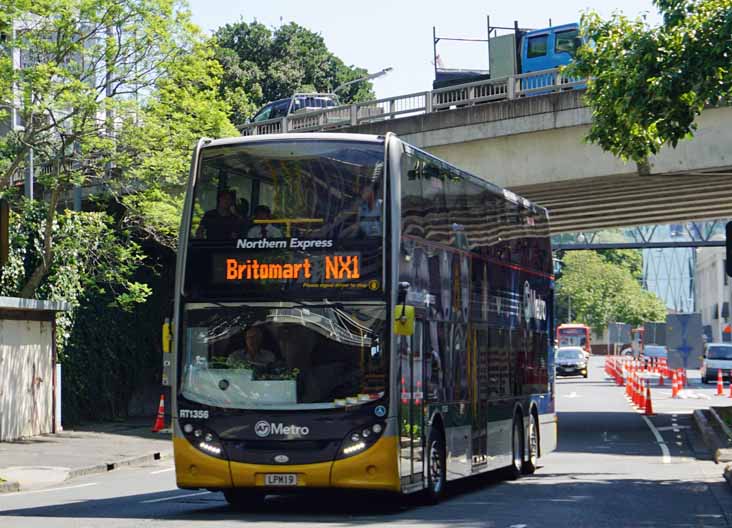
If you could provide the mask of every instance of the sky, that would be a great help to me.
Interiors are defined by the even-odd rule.
[[[235,0],[189,0],[194,22],[209,33],[227,23],[256,20],[273,28],[285,23],[295,22],[322,35],[329,49],[347,63],[365,68],[372,73],[387,67],[394,68],[390,73],[373,81],[377,97],[382,98],[429,90],[434,76],[432,30],[436,25],[437,36],[486,39],[487,16],[491,16],[491,25],[512,27],[515,19],[524,28],[540,28],[555,25],[578,21],[581,13],[589,9],[606,17],[616,10],[633,17],[647,13],[651,25],[661,21],[651,0],[561,0],[557,2],[514,0],[509,2],[412,0],[376,0],[361,2],[310,0],[306,1],[278,0],[253,1]],[[487,48],[486,43],[452,43],[443,41],[437,45],[443,67],[488,69]]]

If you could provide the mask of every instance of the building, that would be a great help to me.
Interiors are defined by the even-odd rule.
[[[717,342],[730,340],[731,333],[724,330],[730,330],[730,301],[732,294],[729,278],[725,272],[726,254],[725,249],[721,247],[697,248],[695,273],[696,277],[695,302],[697,310],[702,316],[702,323],[707,340]]]

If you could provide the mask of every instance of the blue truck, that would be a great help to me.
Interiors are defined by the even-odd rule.
[[[442,68],[438,66],[436,46],[440,40],[466,40],[464,39],[448,39],[434,35],[436,60],[434,89],[476,81],[506,77],[512,75],[543,71],[566,65],[571,62],[577,49],[581,44],[578,23],[572,23],[540,29],[525,30],[515,27],[511,32],[495,36],[491,36],[495,28],[489,28],[488,48],[489,70],[457,69]],[[532,80],[536,88],[549,84],[550,75],[545,80],[540,76]]]

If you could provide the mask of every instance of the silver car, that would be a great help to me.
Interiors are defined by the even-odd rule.
[[[723,378],[728,379],[732,378],[730,371],[732,371],[732,343],[706,343],[701,369],[701,374],[702,384],[717,380],[718,372],[721,370]]]
[[[586,378],[588,374],[587,365],[587,358],[582,348],[578,347],[561,347],[557,349],[555,360],[556,376],[567,375],[580,375]]]

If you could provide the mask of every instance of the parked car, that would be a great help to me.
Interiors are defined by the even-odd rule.
[[[322,93],[296,93],[289,97],[277,100],[268,103],[261,108],[250,121],[256,122],[285,117],[292,114],[296,114],[338,106],[339,102],[336,94]]]
[[[580,375],[587,379],[588,374],[587,365],[587,358],[582,347],[561,347],[557,349],[555,360],[556,376],[565,375],[563,376]]]
[[[732,343],[706,343],[701,368],[701,376],[702,384],[717,380],[718,372],[720,369],[724,378],[731,379],[730,370],[732,370]]]
[[[643,352],[643,358],[646,359],[656,358],[655,359],[661,358],[668,359],[668,352],[666,346],[656,345],[645,345]]]

